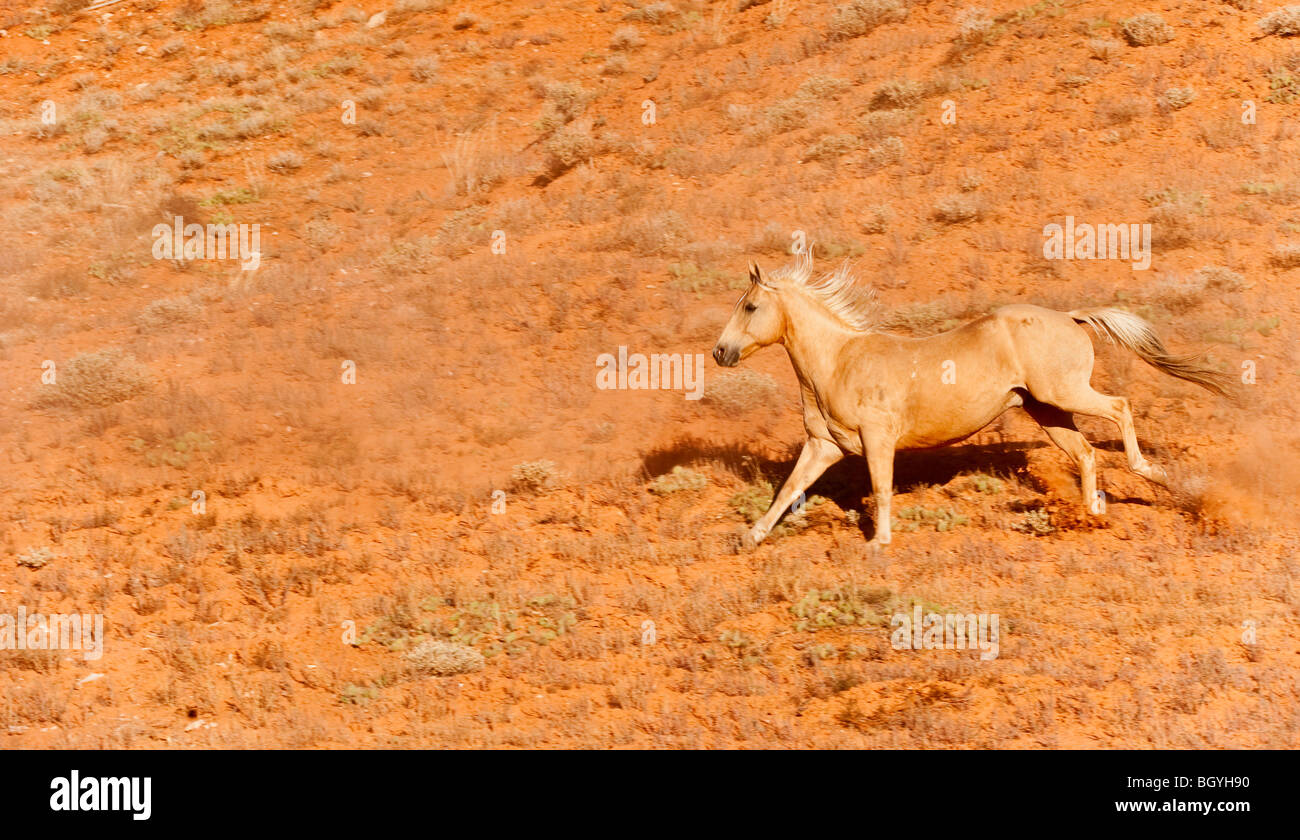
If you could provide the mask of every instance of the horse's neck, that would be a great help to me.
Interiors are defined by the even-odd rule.
[[[824,308],[810,301],[802,300],[800,304],[787,310],[786,332],[783,342],[802,386],[817,392],[827,384],[834,372],[835,361],[843,344],[858,333],[850,329]]]

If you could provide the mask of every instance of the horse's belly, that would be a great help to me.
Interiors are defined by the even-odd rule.
[[[897,444],[897,448],[904,449],[939,447],[960,441],[978,432],[1011,407],[1023,404],[1021,397],[1015,391],[1000,396],[997,401],[986,400],[974,402],[958,401],[945,402],[941,405],[917,406],[909,412],[912,416]]]

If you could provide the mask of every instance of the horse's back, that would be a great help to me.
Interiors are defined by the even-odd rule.
[[[1087,380],[1091,374],[1094,358],[1094,349],[1087,331],[1068,313],[1029,304],[1013,304],[998,309],[990,315],[1006,332],[1025,385],[1031,393],[1037,393],[1045,386],[1068,379],[1073,380],[1082,375]]]

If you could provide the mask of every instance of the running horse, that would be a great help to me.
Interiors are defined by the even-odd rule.
[[[866,455],[876,507],[874,547],[890,544],[893,464],[896,450],[945,446],[974,434],[1011,407],[1022,407],[1077,465],[1085,507],[1096,514],[1097,471],[1093,448],[1075,425],[1073,413],[1104,417],[1119,426],[1129,469],[1160,486],[1168,486],[1167,473],[1140,452],[1128,398],[1099,393],[1090,386],[1095,351],[1085,325],[1132,351],[1156,369],[1225,396],[1231,378],[1200,363],[1200,356],[1170,354],[1148,322],[1124,310],[1105,307],[1062,312],[1031,305],[1009,305],[945,332],[920,339],[879,332],[874,291],[856,284],[848,266],[814,279],[811,247],[792,263],[766,275],[751,263],[749,286],[738,302],[712,353],[717,364],[731,368],[761,348],[778,343],[785,347],[799,381],[807,439],[794,467],[767,511],[746,535],[747,544],[758,545],[793,501],[845,454]]]

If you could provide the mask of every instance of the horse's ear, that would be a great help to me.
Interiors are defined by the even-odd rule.
[[[751,262],[749,269],[749,276],[752,283],[758,283],[761,281],[759,268],[755,262]]]

